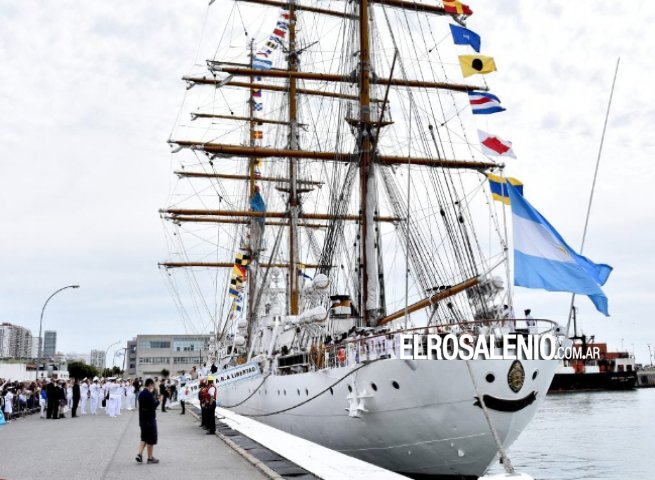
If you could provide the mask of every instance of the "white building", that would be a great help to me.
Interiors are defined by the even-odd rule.
[[[37,339],[33,337],[29,329],[9,323],[2,323],[0,326],[0,357],[19,358],[35,358],[37,355],[38,343]]]
[[[210,335],[139,335],[127,344],[128,358],[128,364],[126,368],[128,375],[141,377],[162,376],[162,370],[167,369],[171,375],[178,375],[183,371],[189,372],[193,366],[200,367],[203,361],[205,361],[208,355]],[[133,360],[135,367],[133,371],[130,367]],[[130,353],[135,348],[132,360]]]
[[[6,358],[10,357],[9,350],[9,346],[10,328],[4,324],[0,325],[0,358]]]
[[[105,368],[106,358],[106,352],[102,350],[91,350],[90,355],[89,364],[97,368],[101,371]]]

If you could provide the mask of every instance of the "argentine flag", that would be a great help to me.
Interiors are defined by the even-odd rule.
[[[595,263],[575,252],[541,214],[528,203],[509,182],[505,184],[509,192],[511,202],[514,243],[514,285],[530,288],[539,288],[551,291],[561,291],[587,295],[599,311],[608,316],[608,301],[600,287],[605,284],[612,270],[609,265]]]

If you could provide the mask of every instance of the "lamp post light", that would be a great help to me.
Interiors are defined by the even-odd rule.
[[[45,309],[50,300],[57,294],[62,291],[69,288],[77,289],[80,285],[70,285],[61,288],[52,293],[47,299],[44,304],[41,313],[40,317],[40,321],[38,341],[39,341],[37,358],[36,373],[36,378],[38,381],[39,369],[39,365],[42,355],[43,344],[42,333],[43,318]]]
[[[116,367],[115,362],[117,356],[118,356],[122,356],[123,358],[123,367],[122,371],[124,371],[125,359],[127,348],[128,347],[123,347],[116,350],[115,350],[112,363],[112,367]],[[120,355],[119,354],[119,352],[124,352]]]
[[[108,352],[113,346],[120,344],[121,341],[120,340],[111,344],[107,347],[104,362],[103,368],[101,371],[101,375],[106,368]]]

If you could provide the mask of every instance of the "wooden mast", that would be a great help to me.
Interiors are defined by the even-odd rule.
[[[250,260],[247,269],[248,303],[247,304],[247,345],[249,350],[252,340],[251,338],[254,327],[255,314],[254,310],[255,284],[255,273],[257,265],[259,250],[259,240],[256,235],[257,231],[257,218],[250,216],[249,230],[250,228],[249,237]],[[256,132],[255,111],[255,89],[251,87],[249,99],[249,144],[251,148],[255,147]],[[256,156],[250,156],[249,159],[248,197],[249,211],[253,211],[250,203],[255,193],[255,180]],[[255,57],[254,46],[254,37],[250,42],[250,66],[252,71]],[[254,74],[250,74],[249,84],[254,85],[255,81]]]
[[[255,147],[255,133],[256,129],[255,114],[255,95],[254,97],[255,90],[251,88],[250,92],[249,101],[249,143],[250,147]],[[249,200],[255,195],[255,167],[256,157],[252,156],[249,159]],[[251,71],[254,60],[254,39],[251,39],[250,44],[250,61]],[[252,74],[249,79],[252,86],[255,80],[254,76]]]
[[[371,150],[372,144],[370,137],[370,69],[369,35],[368,26],[369,20],[368,13],[368,0],[359,0],[360,67],[359,76],[359,117],[360,123],[358,145],[359,143],[360,199],[361,230],[360,241],[360,272],[362,280],[360,310],[362,312],[364,325],[369,325],[369,294],[368,287],[369,281],[376,281],[376,278],[369,279],[369,267],[376,264],[368,256],[367,247],[372,240],[372,234],[367,227],[368,203],[368,186],[369,180],[374,174],[371,167],[372,154]]]
[[[298,246],[297,229],[299,205],[296,172],[296,158],[288,157],[289,198],[288,202],[290,219],[289,224],[289,300],[290,314],[296,316],[299,312],[299,298],[297,265],[298,261]],[[295,76],[289,76],[289,150],[298,150],[297,94],[296,89],[296,80]],[[297,72],[299,68],[299,59],[296,42],[296,27],[295,0],[289,0],[289,39],[288,68],[289,72]]]

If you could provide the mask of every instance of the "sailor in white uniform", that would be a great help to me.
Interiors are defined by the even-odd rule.
[[[128,380],[125,384],[127,401],[126,402],[126,409],[129,411],[133,410],[134,403],[134,388],[128,378]]]
[[[113,410],[113,403],[112,392],[114,388],[114,378],[108,378],[104,385],[104,398],[106,399],[105,404],[105,414],[111,417],[114,417]]]
[[[93,381],[93,382],[89,388],[90,398],[90,415],[96,415],[99,401],[101,393],[101,389],[99,385],[97,377]]]
[[[87,400],[89,396],[89,387],[88,380],[85,378],[80,386],[80,407],[81,415],[86,415],[86,408]]]
[[[120,399],[121,401],[120,392],[120,387],[115,379],[111,379],[108,389],[109,394],[109,398],[107,404],[107,414],[111,417],[115,417],[120,415]]]
[[[73,396],[72,385],[70,382],[66,382],[64,386],[65,392],[66,392],[67,410],[71,410],[72,408],[72,400]]]

